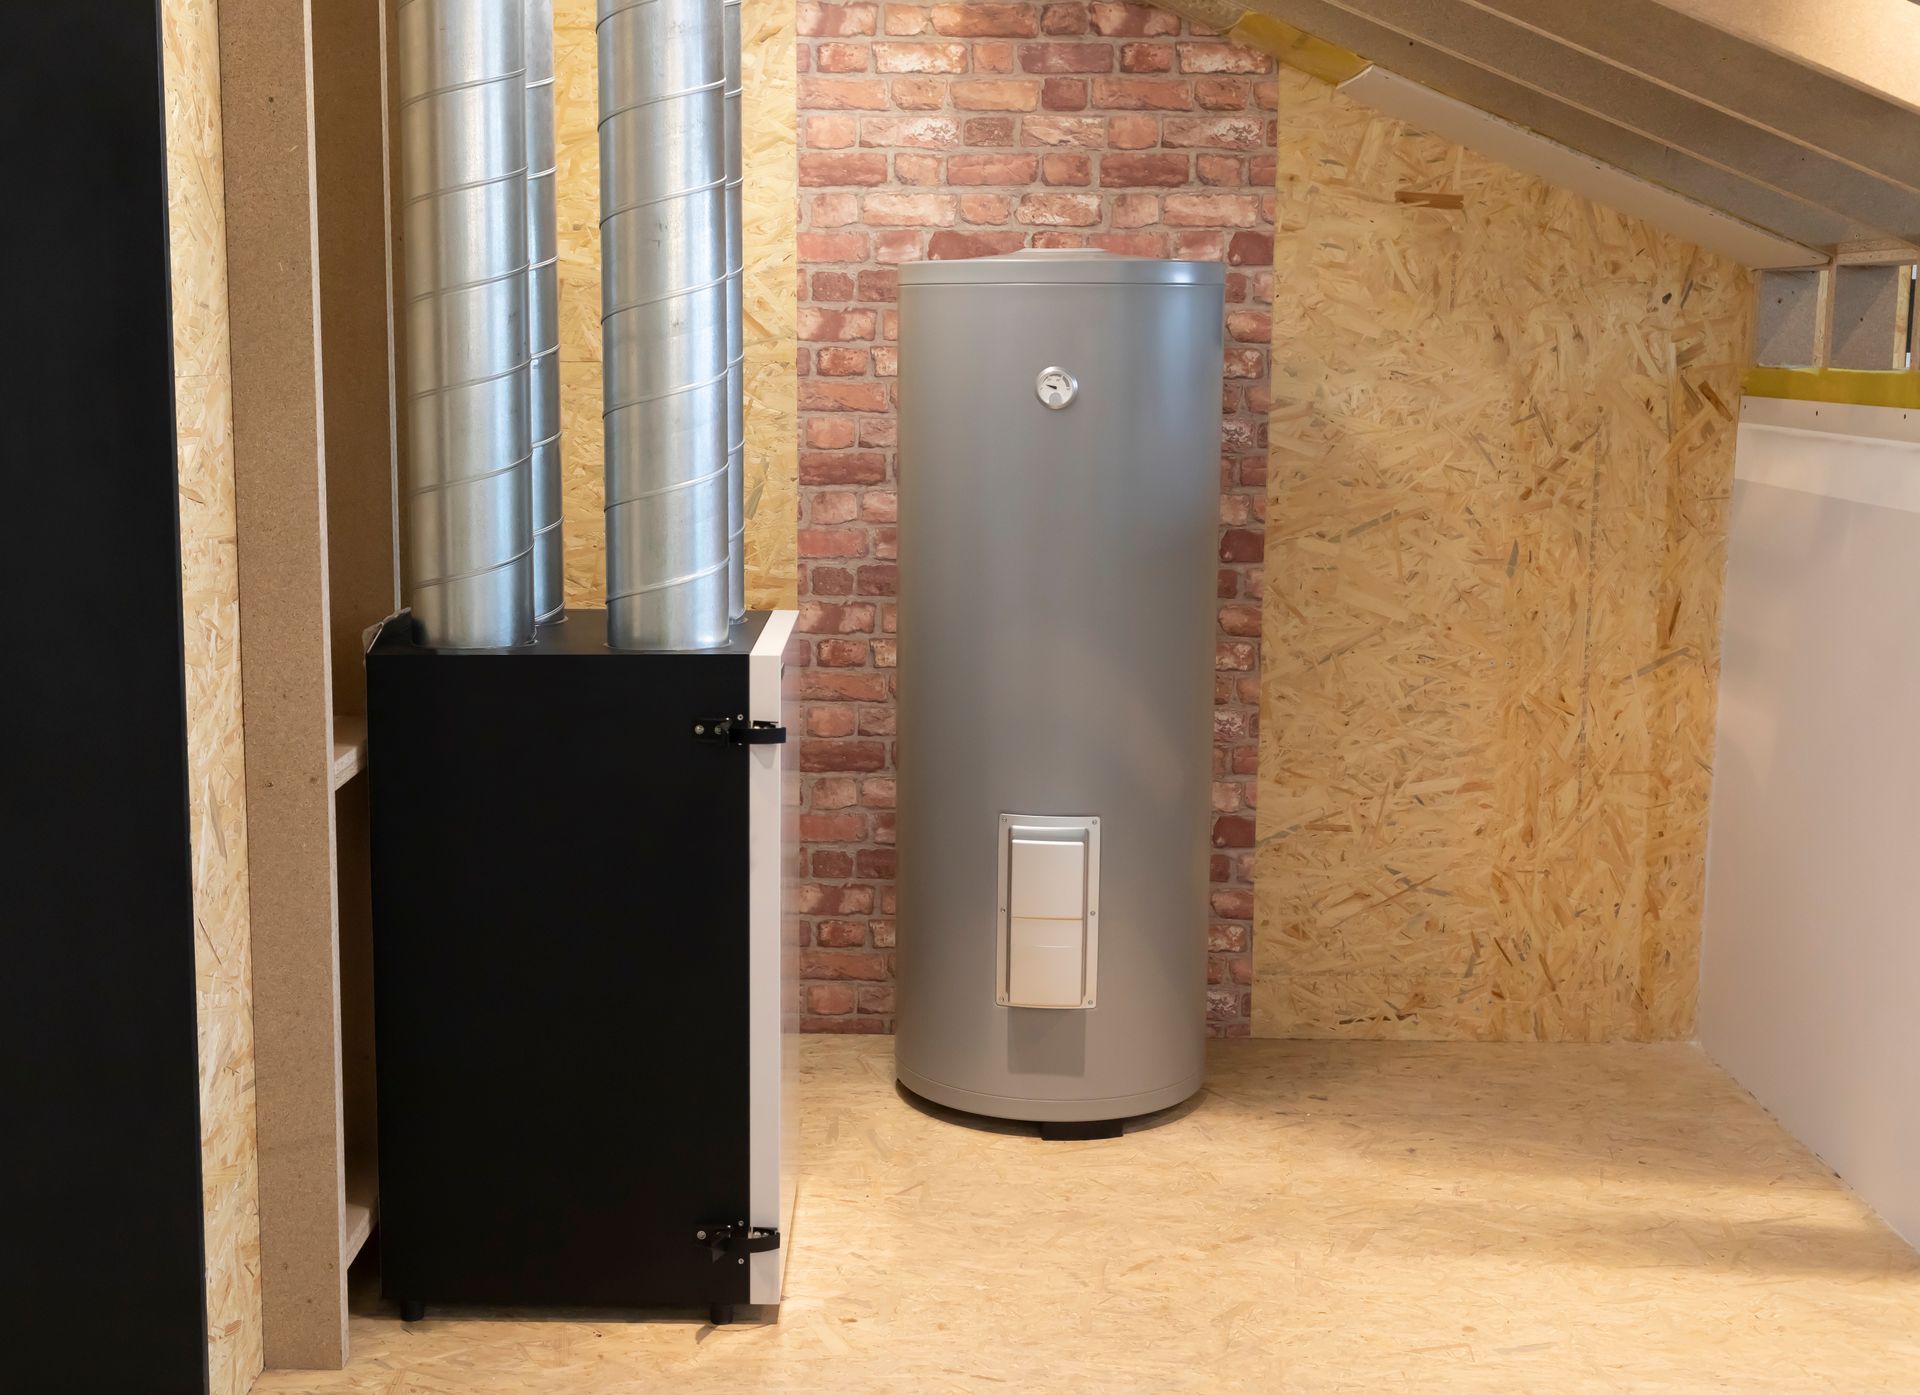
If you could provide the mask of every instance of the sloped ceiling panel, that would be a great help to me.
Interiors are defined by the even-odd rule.
[[[1752,46],[1783,56],[1809,72],[1826,76],[1920,113],[1920,62],[1915,61],[1920,21],[1912,0],[1660,0],[1664,8],[1709,25]]]
[[[1920,189],[1920,140],[1915,139],[1914,112],[1889,97],[1871,93],[1650,0],[1470,0],[1476,7],[1523,24],[1590,58],[1625,69],[1712,108],[1743,119],[1911,189]],[[1912,35],[1909,70],[1920,75],[1920,35]],[[1903,18],[1920,18],[1920,8],[1899,0]]]
[[[1161,0],[1167,7],[1234,31],[1260,47],[1275,47],[1260,30],[1299,31],[1345,48],[1393,74],[1774,236],[1824,252],[1856,244],[1920,239],[1920,115],[1888,94],[1878,93],[1681,10],[1712,10],[1717,0],[1612,0],[1604,7],[1585,0],[1190,0]],[[1920,57],[1920,7],[1900,0],[1902,28],[1885,37]],[[1855,11],[1880,10],[1879,0],[1835,0],[1836,12],[1859,19]]]
[[[1823,254],[1752,226],[1519,127],[1373,65],[1338,87],[1341,92],[1360,103],[1518,170],[1670,231],[1698,245],[1749,267],[1772,269],[1804,268],[1824,263]]]

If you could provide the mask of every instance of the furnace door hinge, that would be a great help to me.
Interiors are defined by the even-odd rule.
[[[701,740],[726,742],[742,746],[784,744],[788,741],[787,728],[774,722],[761,720],[750,721],[743,714],[730,717],[696,719],[692,728],[693,737]]]
[[[708,1247],[712,1262],[718,1263],[730,1257],[743,1266],[749,1254],[779,1250],[782,1242],[777,1228],[750,1227],[744,1223],[709,1224],[696,1229],[695,1239]]]

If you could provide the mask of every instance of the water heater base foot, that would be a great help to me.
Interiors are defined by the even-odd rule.
[[[1040,1138],[1049,1141],[1079,1141],[1117,1138],[1122,1136],[1124,1120],[1119,1119],[1072,1121],[1042,1121],[1039,1125]]]

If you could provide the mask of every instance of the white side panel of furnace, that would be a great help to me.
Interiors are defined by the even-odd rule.
[[[749,1224],[755,1228],[780,1228],[782,1247],[750,1256],[750,1303],[773,1304],[780,1302],[791,1217],[783,1214],[783,1174],[791,1168],[791,1159],[783,1159],[783,1141],[793,1124],[794,1101],[784,1083],[793,1077],[783,1057],[789,1049],[783,1038],[782,893],[786,869],[783,797],[784,744],[748,746],[749,896]],[[771,611],[749,657],[749,720],[781,723],[783,655],[797,618],[794,611]]]

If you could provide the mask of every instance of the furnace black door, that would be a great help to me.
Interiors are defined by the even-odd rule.
[[[695,718],[746,710],[746,643],[706,654],[618,654],[604,648],[604,617],[579,611],[527,650],[439,655],[413,649],[398,621],[369,658],[383,1285],[390,1297],[425,1303],[664,1305],[745,1302],[746,1267],[716,1261],[694,1235],[700,1224],[745,1220],[748,1189],[747,782],[741,749],[691,738]]]

